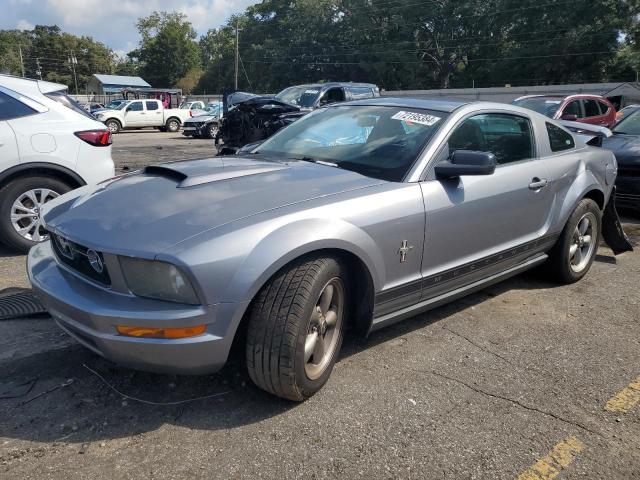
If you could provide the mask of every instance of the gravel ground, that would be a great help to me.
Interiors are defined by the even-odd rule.
[[[633,407],[640,397],[636,388],[621,397],[630,409],[626,412],[605,411],[606,402],[640,376],[639,282],[640,252],[615,257],[603,246],[590,273],[581,282],[567,287],[550,284],[537,272],[529,272],[454,303],[380,331],[366,339],[348,338],[330,381],[320,393],[301,405],[274,398],[252,387],[237,357],[219,374],[200,377],[178,377],[137,372],[117,367],[70,341],[47,317],[0,322],[0,478],[40,479],[111,478],[340,478],[513,479],[535,464],[538,473],[526,473],[521,479],[552,478],[561,468],[561,479],[640,479],[640,406]],[[212,147],[209,141],[178,139],[176,134],[141,132],[116,135],[114,157],[120,166],[136,167],[150,161],[206,156]],[[23,256],[0,257],[0,288],[25,284]],[[636,243],[640,243],[640,222],[631,219],[624,225]]]

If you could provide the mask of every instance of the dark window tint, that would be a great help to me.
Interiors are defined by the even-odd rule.
[[[146,104],[146,109],[149,110],[157,110],[158,108],[158,103],[154,101],[147,101]]]
[[[132,102],[127,108],[126,110],[129,111],[143,111],[143,103],[141,102]]]
[[[345,100],[344,92],[342,88],[333,88],[326,91],[321,100],[321,105],[325,105],[333,103],[341,102]]]
[[[598,100],[598,104],[600,108],[601,112],[603,115],[607,113],[609,109],[609,105],[606,104],[606,103],[599,101]]]
[[[575,145],[572,135],[568,132],[555,125],[546,122],[546,128],[548,133],[551,150],[555,152],[566,150],[573,148]]]
[[[18,100],[10,96],[0,92],[0,120],[9,120],[29,115],[36,113],[36,111]]]
[[[457,150],[470,150],[494,153],[499,164],[509,163],[534,158],[534,144],[531,125],[528,119],[519,116],[507,114],[483,114],[474,116],[466,120],[456,128],[449,140],[449,150],[451,154]]]
[[[577,100],[571,102],[565,107],[563,111],[563,115],[575,115],[579,118],[583,117],[581,111],[580,106],[580,102]]]
[[[70,97],[63,91],[56,91],[45,94],[49,99],[53,100],[78,113],[89,118],[94,119],[94,117],[81,106],[77,101]]]
[[[371,88],[367,87],[349,87],[349,90],[353,99],[361,99],[372,98],[373,96],[373,91]]]
[[[601,114],[598,106],[598,102],[595,100],[584,100],[585,117],[591,117],[600,116]]]

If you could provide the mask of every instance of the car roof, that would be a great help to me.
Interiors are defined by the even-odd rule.
[[[550,94],[546,95],[542,94],[536,95],[528,95],[520,97],[513,101],[528,99],[539,98],[552,98],[564,100],[571,99],[579,99],[583,98],[592,99],[606,100],[605,97],[599,95],[593,94],[576,94],[564,95]]]
[[[472,103],[481,103],[476,102],[452,99],[435,99],[412,97],[379,97],[353,101],[336,104],[336,106],[345,105],[376,106],[385,106],[401,108],[416,108],[439,111],[450,113],[463,106]]]
[[[357,87],[364,87],[377,88],[377,85],[370,83],[348,82],[328,82],[324,83],[315,83],[295,85],[286,88],[296,87],[315,88],[319,89],[335,87],[344,87],[348,86]]]

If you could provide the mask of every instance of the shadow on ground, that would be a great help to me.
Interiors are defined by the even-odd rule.
[[[0,361],[0,406],[5,414],[0,417],[0,436],[39,442],[58,442],[83,443],[125,437],[154,430],[167,423],[195,429],[228,429],[254,423],[298,408],[298,404],[278,399],[254,387],[245,372],[240,351],[234,352],[230,361],[222,371],[213,375],[194,377],[161,375],[135,371],[116,366],[74,343],[67,342],[57,349],[47,349],[31,356]],[[531,271],[455,302],[374,333],[367,338],[348,337],[343,347],[341,360],[364,351],[376,345],[407,334],[510,290],[548,289],[556,286],[545,281],[538,271]],[[218,396],[176,404],[167,404],[211,395]],[[49,323],[52,334],[59,332],[51,320],[38,320]],[[104,381],[88,369],[84,365],[98,373]],[[138,399],[126,398],[121,394]]]

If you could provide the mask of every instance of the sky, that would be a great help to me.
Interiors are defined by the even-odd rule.
[[[223,25],[232,14],[242,12],[248,5],[257,3],[257,0],[116,0],[112,1],[98,0],[0,0],[0,29],[32,29],[34,25],[50,25],[57,24],[63,31],[78,35],[90,36],[108,46],[121,55],[137,47],[139,36],[134,24],[138,18],[149,14],[154,11],[179,11],[187,15],[200,36],[209,29]]]

